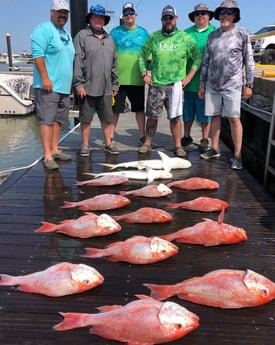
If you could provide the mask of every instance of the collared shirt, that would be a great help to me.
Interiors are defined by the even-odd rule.
[[[51,21],[47,21],[38,25],[31,34],[31,41],[32,57],[34,58],[44,57],[48,75],[53,85],[53,91],[59,93],[70,94],[72,83],[74,52],[75,53],[71,35],[66,31],[55,26]],[[34,63],[33,88],[43,88],[41,76]]]
[[[74,65],[73,86],[77,89],[85,87],[87,95],[95,97],[106,95],[111,95],[113,90],[118,92],[119,86],[117,67],[117,60],[114,41],[105,31],[102,39],[97,38],[89,27],[79,31],[74,40],[75,49],[76,51]]]

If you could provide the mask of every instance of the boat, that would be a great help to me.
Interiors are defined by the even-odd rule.
[[[34,103],[32,95],[32,91],[33,75],[31,74],[18,73],[18,74],[7,72],[8,73],[2,72],[0,75],[0,115],[26,115],[34,112]]]
[[[15,65],[22,65],[29,64],[33,63],[33,58],[31,57],[19,57],[21,56],[15,57],[13,55],[12,60],[12,64]],[[7,56],[5,62],[7,64],[9,64],[9,59]]]

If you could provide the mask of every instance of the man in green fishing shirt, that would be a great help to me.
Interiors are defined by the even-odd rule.
[[[163,10],[161,19],[162,25],[162,29],[155,32],[150,35],[144,45],[139,56],[139,66],[144,82],[149,85],[146,109],[146,114],[147,118],[146,125],[146,137],[143,145],[139,148],[138,152],[143,154],[149,152],[151,148],[152,139],[157,129],[158,120],[163,112],[163,106],[166,110],[175,147],[174,152],[177,157],[184,157],[186,153],[181,145],[182,123],[181,124],[182,110],[182,100],[183,94],[182,90],[190,81],[200,67],[202,60],[202,55],[198,46],[192,37],[183,31],[179,30],[176,25],[178,17],[175,8],[168,4]],[[151,56],[151,76],[146,72],[146,66],[149,56]],[[186,65],[188,59],[192,59],[193,63],[188,74],[186,76]]]

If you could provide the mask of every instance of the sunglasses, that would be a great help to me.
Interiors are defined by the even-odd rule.
[[[67,32],[66,32],[62,35],[60,35],[60,38],[62,42],[66,45],[70,42],[70,38]]]
[[[221,15],[233,15],[235,13],[234,10],[230,9],[221,9],[220,14]]]
[[[123,12],[123,16],[126,16],[131,15],[129,16],[135,15],[135,11],[126,11],[128,12]]]
[[[162,18],[163,21],[172,20],[174,19],[174,17],[170,15],[167,15],[163,17]]]
[[[193,14],[196,16],[203,16],[207,14],[209,12],[205,11],[198,11]]]

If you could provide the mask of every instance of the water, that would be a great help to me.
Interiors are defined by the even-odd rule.
[[[16,170],[30,165],[39,159],[40,159],[43,153],[40,140],[39,128],[35,114],[34,114],[22,117],[16,117],[0,118],[0,173],[9,170]],[[65,135],[73,125],[71,119],[67,125],[62,126],[62,135]]]
[[[41,158],[43,153],[40,140],[39,128],[35,114],[30,114],[32,115],[22,116],[0,117],[0,173],[17,170],[29,166]],[[61,136],[64,136],[73,126],[73,119],[71,119],[67,125],[62,125],[62,131]],[[8,69],[7,65],[0,63],[0,71],[7,71]]]

